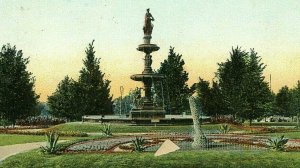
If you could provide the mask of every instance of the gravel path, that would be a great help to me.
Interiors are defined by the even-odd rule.
[[[39,148],[41,146],[45,145],[45,142],[36,142],[34,143],[17,144],[12,145],[2,146],[0,146],[0,163],[3,160],[8,157],[16,154],[19,153],[34,149]]]
[[[0,163],[6,158],[13,155],[24,152],[41,147],[42,146],[46,145],[46,143],[44,142],[35,142],[33,143],[17,144],[12,145],[0,146]],[[63,142],[67,140],[62,140],[58,142]]]

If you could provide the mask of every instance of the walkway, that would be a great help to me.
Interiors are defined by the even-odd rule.
[[[0,146],[0,162],[4,160],[4,159],[8,157],[19,153],[28,151],[34,149],[39,148],[41,146],[45,145],[45,142],[36,142],[34,143],[17,144],[12,145]]]
[[[46,145],[46,142],[34,142],[34,143],[16,144],[12,145],[0,146],[0,163],[5,159],[10,156],[20,153],[24,152],[41,147]],[[61,140],[58,142],[64,142],[67,140]]]

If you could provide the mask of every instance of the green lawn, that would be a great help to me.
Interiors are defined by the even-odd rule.
[[[0,134],[0,146],[16,144],[26,143],[37,142],[45,141],[45,136],[28,135],[24,135],[8,134]]]
[[[132,133],[153,132],[162,131],[169,132],[191,132],[193,128],[192,125],[162,126],[140,126],[121,124],[111,124],[112,132],[115,133]],[[92,132],[101,132],[100,130],[103,126],[99,123],[81,123],[78,122],[74,123],[69,123],[57,125],[53,127],[50,128],[53,129],[61,131],[71,131]],[[220,125],[216,124],[209,124],[207,125],[203,125],[202,127],[207,130],[218,130]],[[236,128],[232,128],[232,130],[237,130]]]
[[[214,167],[223,168],[231,168],[229,167],[238,168],[247,168],[252,167],[259,168],[263,167],[265,168],[270,167],[274,168],[278,167],[293,168],[300,168],[300,152],[282,152],[260,151],[186,151],[176,152],[166,155],[158,157],[153,157],[154,153],[130,153],[108,154],[74,154],[52,155],[41,154],[37,149],[26,153],[22,153],[8,158],[0,164],[0,168],[29,168],[33,167],[37,168],[52,167],[84,168],[86,167],[93,168],[106,167],[104,168],[138,167],[142,168],[144,167],[151,168],[170,167],[174,168],[181,167],[189,167],[187,168],[195,167],[202,168],[207,167],[216,168]]]
[[[265,122],[263,123],[252,123],[252,126],[297,126],[297,122]]]
[[[294,139],[300,139],[300,132],[288,132],[284,133],[272,133],[266,134],[271,136],[274,137],[279,137],[283,135],[287,138]]]

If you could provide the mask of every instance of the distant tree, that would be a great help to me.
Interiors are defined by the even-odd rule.
[[[291,110],[293,114],[297,116],[297,124],[298,122],[297,126],[300,127],[300,81],[298,81],[296,86],[291,90],[292,101],[291,106]]]
[[[210,115],[211,101],[212,100],[211,89],[209,86],[209,82],[199,77],[199,81],[196,85],[196,91],[198,99],[199,99],[201,108],[203,113],[207,115]]]
[[[288,87],[287,86],[283,86],[279,91],[276,97],[276,105],[278,109],[279,115],[286,116],[292,116],[291,104],[292,102],[292,96],[290,91]]]
[[[181,54],[179,54],[175,53],[174,48],[170,47],[168,58],[162,62],[160,68],[156,71],[160,74],[166,75],[165,76],[165,80],[163,81],[163,85],[164,95],[160,94],[158,94],[158,96],[163,97],[168,108],[168,111],[172,113],[172,114],[176,114],[180,113],[189,109],[188,97],[190,92],[189,88],[187,84],[188,78],[188,74],[184,69],[185,62],[184,61]]]
[[[226,115],[227,113],[227,111],[225,103],[223,98],[221,97],[223,96],[221,92],[221,90],[217,82],[213,81],[212,86],[213,87],[210,87],[210,83],[201,78],[199,78],[199,82],[194,84],[191,88],[191,90],[194,90],[193,87],[196,87],[196,92],[199,98],[200,104],[202,108],[203,113],[206,115],[211,116],[222,115]]]
[[[82,114],[81,112],[81,108],[75,104],[79,103],[78,99],[80,96],[77,91],[78,91],[78,86],[75,81],[67,76],[58,84],[58,86],[56,90],[52,95],[48,97],[48,104],[50,108],[50,114],[56,117],[65,118],[69,119],[70,120],[77,120],[81,119]]]
[[[9,43],[8,45],[3,45],[2,49],[0,53],[0,119],[5,119],[9,121],[14,125],[17,119],[25,118],[31,115],[35,115],[36,111],[36,107],[38,100],[39,96],[35,93],[34,86],[35,80],[31,72],[27,71],[27,66],[29,62],[29,58],[24,58],[23,55],[22,50],[17,50],[15,46],[11,47]]]
[[[210,90],[211,98],[209,101],[210,102],[209,113],[210,116],[222,115],[226,115],[229,114],[228,111],[226,104],[224,100],[223,95],[218,83],[214,81],[213,80],[212,87]]]
[[[261,59],[252,48],[250,53],[243,51],[237,46],[230,54],[230,58],[225,62],[219,64],[219,68],[217,73],[217,77],[219,81],[219,85],[224,99],[225,104],[229,111],[229,113],[243,120],[248,119],[251,125],[252,120],[263,116],[266,112],[266,105],[272,101],[272,95],[267,82],[264,81],[263,71],[266,67],[262,62],[261,64]]]
[[[264,105],[264,115],[261,117],[265,117],[266,120],[266,117],[268,117],[279,114],[278,109],[276,106],[276,94],[272,92],[270,96],[270,102],[269,102]]]
[[[104,73],[100,69],[100,58],[96,58],[93,43],[94,42],[90,43],[86,50],[86,57],[83,61],[84,66],[80,72],[79,83],[80,87],[82,91],[81,100],[81,106],[84,114],[95,115],[113,114],[112,107],[112,98],[110,95],[110,81],[104,78]]]

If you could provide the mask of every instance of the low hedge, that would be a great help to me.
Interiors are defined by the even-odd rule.
[[[0,133],[7,134],[12,134],[29,135],[44,135],[50,130],[33,131],[16,130],[14,129],[0,129]],[[57,131],[60,136],[64,136],[79,137],[87,137],[88,135],[87,133],[76,131]]]

